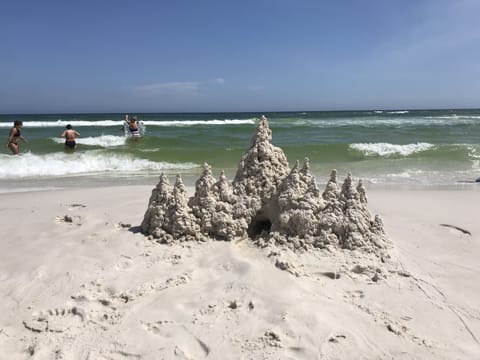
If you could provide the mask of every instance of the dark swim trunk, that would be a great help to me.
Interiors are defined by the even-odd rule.
[[[74,149],[76,145],[76,142],[74,141],[66,141],[65,143],[65,147],[67,147],[71,149]]]

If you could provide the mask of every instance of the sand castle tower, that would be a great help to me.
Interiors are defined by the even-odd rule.
[[[237,197],[237,201],[242,209],[242,216],[248,225],[247,231],[249,236],[253,238],[264,230],[269,231],[278,216],[279,209],[276,205],[277,192],[280,185],[289,172],[289,168],[287,158],[281,149],[272,145],[270,142],[272,138],[267,119],[262,115],[258,124],[254,135],[251,142],[251,146],[243,156],[239,164],[233,183],[234,193]]]
[[[142,224],[142,231],[162,242],[215,239],[230,241],[236,238],[248,238],[260,245],[273,242],[294,248],[331,247],[350,249],[362,249],[369,252],[381,252],[388,244],[381,219],[377,216],[373,219],[367,208],[367,197],[365,188],[361,180],[355,187],[352,175],[348,174],[341,187],[337,181],[337,172],[333,170],[322,194],[310,170],[309,158],[305,159],[301,168],[298,162],[290,169],[284,152],[271,144],[272,134],[266,118],[261,116],[249,149],[241,158],[234,180],[230,184],[222,171],[218,180],[213,177],[211,167],[204,163],[203,171],[196,183],[194,196],[187,200],[182,178],[178,177],[172,189],[163,174],[159,183],[153,190]]]

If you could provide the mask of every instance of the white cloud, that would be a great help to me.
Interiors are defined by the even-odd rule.
[[[225,79],[221,78],[216,78],[214,81],[218,84],[223,84],[225,83]]]
[[[199,91],[200,86],[200,82],[170,82],[168,83],[158,83],[142,85],[135,86],[134,89],[137,93],[144,95],[197,95]]]

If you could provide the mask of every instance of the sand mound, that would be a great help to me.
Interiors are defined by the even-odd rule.
[[[305,159],[301,168],[298,161],[291,170],[284,152],[270,143],[272,136],[267,120],[263,115],[259,122],[250,147],[240,161],[236,175],[230,184],[223,172],[217,181],[212,175],[211,167],[205,163],[202,174],[196,183],[194,196],[188,199],[180,175],[172,188],[167,179],[162,173],[159,184],[154,188],[141,226],[144,234],[150,235],[164,243],[193,240],[204,241],[210,238],[229,241],[239,237],[247,237],[260,246],[271,244],[285,245],[293,249],[326,248],[343,248],[353,250],[358,249],[380,255],[389,246],[380,216],[372,217],[367,208],[367,195],[361,179],[355,187],[351,173],[340,186],[337,181],[337,172],[333,170],[323,193],[319,189],[313,176],[310,172],[309,160]]]

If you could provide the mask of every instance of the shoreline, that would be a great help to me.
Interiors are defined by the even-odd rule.
[[[99,175],[85,175],[81,176],[77,175],[69,176],[37,178],[22,178],[0,179],[0,194],[12,192],[45,191],[63,189],[103,188],[129,186],[150,186],[153,188],[158,182],[159,174],[131,175],[127,174],[114,176],[98,174]],[[432,184],[428,185],[420,183],[374,183],[363,180],[368,191],[390,190],[393,191],[406,191],[410,190],[415,191],[455,190],[460,191],[480,191],[480,182],[477,183],[473,177],[470,181],[463,180],[448,184]],[[172,185],[177,175],[180,174],[186,187],[195,187],[195,183],[199,177],[201,172],[199,169],[198,173],[164,172]],[[322,192],[330,178],[325,174],[314,174],[317,184]],[[234,179],[235,172],[225,174],[230,182]],[[221,170],[214,171],[214,177],[217,178]],[[340,174],[339,178],[342,182],[346,174]],[[353,175],[354,180],[362,179]]]

